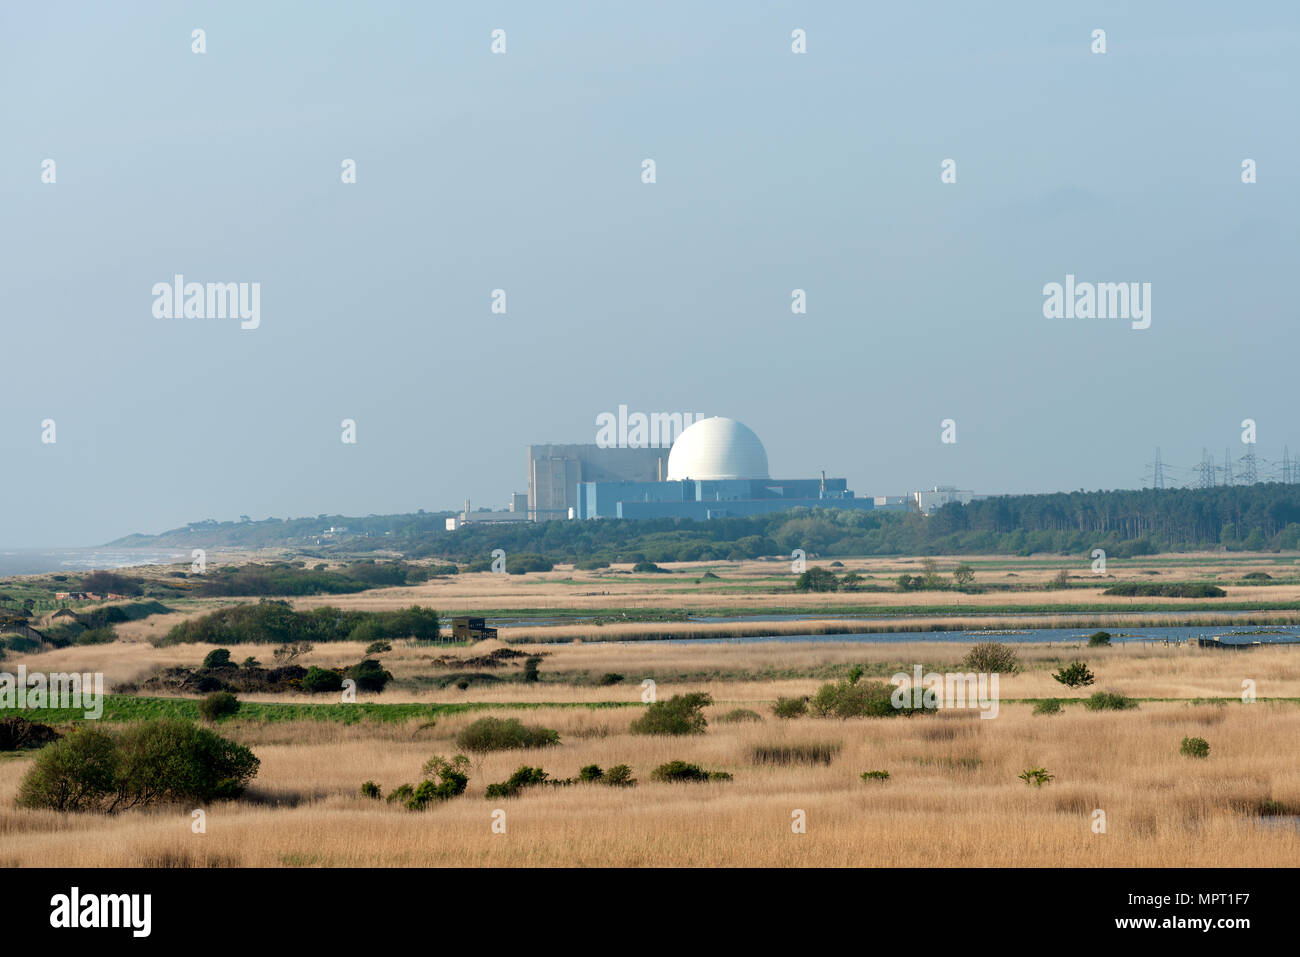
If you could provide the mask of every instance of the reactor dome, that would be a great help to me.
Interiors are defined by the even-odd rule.
[[[672,481],[687,480],[769,479],[766,451],[757,435],[742,423],[729,418],[716,416],[698,421],[682,431],[673,444],[669,455],[667,480]]]

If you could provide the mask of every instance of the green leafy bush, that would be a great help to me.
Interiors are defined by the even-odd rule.
[[[782,696],[777,699],[772,709],[775,716],[781,719],[792,719],[808,715],[808,697],[788,697]]]
[[[488,785],[485,796],[489,799],[517,796],[522,789],[541,785],[547,782],[548,774],[540,767],[520,766],[507,781]]]
[[[1090,710],[1096,711],[1101,710],[1127,710],[1137,708],[1138,704],[1135,700],[1117,692],[1110,692],[1098,691],[1084,701],[1084,705]]]
[[[548,747],[559,743],[559,734],[554,730],[539,726],[525,725],[517,718],[504,719],[492,717],[484,717],[475,721],[462,730],[456,737],[457,748],[473,753],[484,753],[503,750]]]
[[[332,670],[323,669],[316,666],[311,666],[301,680],[302,690],[309,693],[339,692],[342,688],[342,675]]]
[[[217,648],[207,653],[203,660],[201,667],[206,670],[215,670],[231,668],[235,667],[231,657],[231,652],[225,648]]]
[[[1210,747],[1208,743],[1204,738],[1196,737],[1184,737],[1181,743],[1180,749],[1180,753],[1189,757],[1204,758],[1208,757]]]
[[[837,590],[840,584],[835,574],[827,569],[818,566],[808,569],[799,575],[794,585],[795,591],[832,592]]]
[[[686,694],[675,695],[667,701],[651,703],[644,714],[631,722],[630,729],[632,734],[663,735],[683,735],[704,733],[708,723],[702,709],[712,703],[712,697],[706,692],[691,692]]]
[[[1046,714],[1058,714],[1063,710],[1060,699],[1050,698],[1038,701],[1034,706],[1033,710],[1033,714],[1037,715]]]
[[[598,765],[592,764],[582,767],[579,771],[578,780],[583,783],[592,783],[600,781],[604,778],[605,772]]]
[[[618,673],[609,672],[604,674],[598,679],[597,684],[601,686],[609,686],[621,683],[625,680],[625,675]]]
[[[962,659],[960,666],[962,671],[989,674],[1016,674],[1020,669],[1018,654],[1015,648],[1008,644],[997,642],[985,642],[973,646]]]
[[[889,779],[890,775],[889,771],[885,770],[868,770],[861,773],[861,778],[864,782],[876,780],[881,781],[885,781]]]
[[[239,797],[261,764],[249,749],[187,722],[166,719],[143,723],[113,735],[94,726],[82,726],[40,752],[20,785],[18,803],[21,807],[73,811],[115,811],[181,801],[202,803]]]
[[[843,719],[855,717],[890,717],[918,710],[908,703],[900,708],[894,706],[893,697],[895,687],[884,681],[868,681],[854,683],[847,679],[823,685],[809,702],[809,710],[817,717],[835,717]]]
[[[1050,774],[1043,768],[1032,768],[1023,770],[1018,777],[1028,785],[1036,787],[1040,787],[1054,779],[1054,775]]]
[[[523,680],[528,683],[534,683],[539,681],[539,666],[542,658],[534,656],[526,659],[524,664],[523,675]]]
[[[360,790],[361,795],[368,798],[376,800],[381,799],[381,790],[375,782],[368,780],[361,785]]]
[[[426,762],[422,770],[423,779],[415,788],[405,802],[405,807],[409,810],[416,811],[423,810],[433,803],[452,799],[465,792],[468,781],[469,759],[462,755],[457,755],[449,761],[436,754]]]
[[[605,773],[603,781],[606,785],[616,787],[628,787],[636,785],[636,781],[632,774],[632,770],[627,764],[619,764],[612,767]]]
[[[1088,638],[1088,647],[1101,647],[1110,646],[1112,635],[1105,631],[1097,631]]]
[[[393,679],[392,674],[384,669],[377,660],[367,658],[345,670],[345,676],[355,681],[358,690],[377,692],[382,692],[387,683]]]
[[[1053,674],[1053,678],[1060,683],[1072,688],[1090,685],[1094,683],[1095,677],[1085,662],[1076,660]]]
[[[211,722],[215,722],[224,717],[232,715],[238,712],[240,708],[240,703],[235,695],[229,692],[222,691],[210,693],[199,702],[199,709],[202,717]]]

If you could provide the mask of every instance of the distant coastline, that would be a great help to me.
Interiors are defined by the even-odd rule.
[[[116,547],[93,548],[31,549],[12,549],[0,550],[0,577],[68,572],[76,573],[99,569],[115,569],[138,565],[167,564],[190,560],[188,553],[182,550],[140,549]]]

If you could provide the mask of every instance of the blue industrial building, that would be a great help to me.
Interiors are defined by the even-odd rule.
[[[671,448],[666,481],[587,481],[578,483],[576,518],[608,518],[643,519],[663,517],[701,519],[755,515],[803,506],[869,510],[875,507],[874,499],[854,497],[845,479],[807,479],[775,480],[768,477],[766,452],[754,432],[734,420],[716,417],[699,421],[681,433]]]

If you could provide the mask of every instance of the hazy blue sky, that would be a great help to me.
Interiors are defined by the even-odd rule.
[[[1157,443],[1175,466],[1239,443],[1241,419],[1258,421],[1260,457],[1300,454],[1296,370],[1300,24],[1296,3],[696,3],[258,3],[5,4],[0,10],[0,75],[5,93],[0,155],[0,547],[89,544],[209,518],[379,513],[498,503],[524,488],[527,443],[594,441],[596,414],[618,408],[730,415],[759,433],[776,476],[843,475],[860,494],[896,493],[940,483],[986,492],[1137,487]],[[153,318],[151,286],[178,273],[194,281],[261,282],[261,328],[244,331],[234,321]],[[1044,319],[1042,286],[1070,273],[1082,280],[1152,283],[1152,322]],[[940,420],[957,420],[958,443],[940,444]],[[793,288],[807,289],[808,315],[790,313]],[[492,289],[507,290],[507,315],[489,312]],[[808,54],[791,54],[792,29],[807,30]],[[357,420],[357,445],[340,442],[342,419]],[[943,159],[957,160],[957,184],[939,182]],[[340,183],[343,159],[357,160],[358,183]],[[1107,30],[1107,54],[1090,53],[1093,29]],[[191,53],[191,29],[206,29],[207,53]],[[1242,159],[1258,162],[1258,183],[1241,183]],[[641,183],[642,159],[657,161],[657,184]],[[489,52],[494,28],[506,30],[507,54]],[[57,444],[41,444],[44,418],[57,421]],[[43,159],[57,161],[57,183],[41,183]]]

